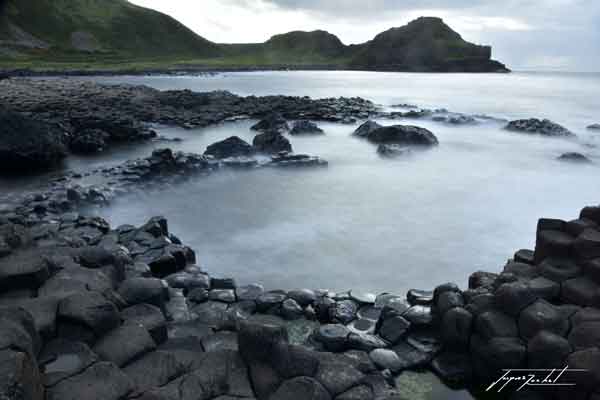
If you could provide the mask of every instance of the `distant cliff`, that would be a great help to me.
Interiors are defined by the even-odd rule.
[[[420,18],[403,27],[390,29],[364,44],[346,46],[333,34],[323,31],[304,32],[296,31],[274,36],[265,43],[245,44],[217,44],[203,38],[167,15],[131,4],[125,0],[0,0],[0,68],[8,69],[20,66],[38,68],[53,66],[66,69],[137,65],[141,68],[154,66],[160,69],[176,68],[181,65],[206,69],[253,68],[314,68],[436,72],[507,72],[505,65],[491,59],[491,47],[476,45],[465,41],[439,18]]]

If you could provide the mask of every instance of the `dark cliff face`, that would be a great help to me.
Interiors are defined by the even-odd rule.
[[[422,17],[400,28],[393,28],[376,36],[373,40],[362,45],[357,46],[356,53],[351,62],[352,67],[370,69],[408,71],[429,71],[452,72],[456,71],[477,72],[494,72],[506,70],[505,66],[491,59],[491,47],[475,45],[466,41],[439,18],[427,17]]]

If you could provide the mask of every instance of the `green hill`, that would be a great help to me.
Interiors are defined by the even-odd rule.
[[[489,72],[505,70],[503,65],[491,59],[491,47],[471,44],[465,41],[439,18],[420,18],[403,27],[390,29],[365,44],[346,46],[335,35],[321,30],[310,32],[296,31],[274,36],[265,43],[245,44],[218,44],[208,41],[167,15],[134,5],[125,0],[0,0],[0,69],[81,70],[136,70],[262,68],[327,68],[406,71],[460,71]]]
[[[0,52],[16,58],[30,56],[57,58],[90,54],[116,57],[163,56],[172,56],[209,57],[218,55],[220,50],[217,45],[202,38],[171,17],[155,11],[136,6],[124,0],[3,0],[1,5],[0,30]]]

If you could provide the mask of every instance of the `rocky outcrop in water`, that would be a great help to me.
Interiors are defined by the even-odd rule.
[[[67,150],[65,144],[67,137],[58,125],[36,121],[31,118],[0,107],[0,173],[30,171],[41,169],[54,165],[61,161],[66,155]]]
[[[537,134],[550,137],[573,137],[576,135],[564,127],[549,120],[546,119],[542,120],[533,118],[531,119],[525,119],[512,121],[507,124],[506,129],[511,131],[529,134]]]
[[[236,136],[232,136],[222,141],[214,143],[208,146],[204,154],[212,156],[218,159],[233,157],[245,157],[254,155],[257,151],[253,146]]]
[[[600,124],[592,124],[587,127],[587,129],[592,130],[600,130]]]
[[[324,131],[320,128],[314,123],[310,121],[306,120],[295,121],[292,128],[290,131],[290,135],[319,135],[324,134]]]
[[[561,155],[557,158],[560,161],[570,162],[577,163],[591,163],[591,160],[583,154],[575,152],[569,152]]]
[[[274,154],[282,152],[292,152],[292,148],[291,144],[288,139],[283,136],[283,135],[276,131],[271,131],[256,135],[253,141],[253,146],[260,152],[270,154]]]
[[[393,126],[381,127],[371,131],[365,136],[368,141],[378,144],[393,144],[404,145],[427,146],[432,146],[440,144],[433,133],[426,129],[414,126],[398,125]]]
[[[373,131],[383,127],[383,126],[373,121],[369,120],[359,126],[353,133],[354,137],[355,136],[366,138]]]
[[[377,148],[377,153],[381,156],[387,158],[394,158],[409,155],[412,151],[411,149],[406,147],[406,146],[394,144],[380,144]]]

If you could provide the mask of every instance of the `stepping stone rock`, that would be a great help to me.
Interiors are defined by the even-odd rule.
[[[89,292],[71,295],[59,303],[57,319],[59,326],[59,336],[67,338],[71,338],[73,335],[77,336],[77,330],[72,331],[72,324],[88,329],[98,338],[110,330],[116,328],[121,322],[117,307],[103,296],[96,292]],[[61,324],[63,324],[63,328],[61,332]]]
[[[98,361],[97,355],[91,351],[89,347],[85,344],[80,342],[75,342],[59,339],[55,339],[44,346],[42,351],[39,356],[40,362],[44,363],[44,384],[47,386],[53,386],[60,381],[80,373],[93,364]]]
[[[285,380],[269,400],[330,400],[331,396],[323,386],[317,380],[307,377],[299,377],[286,381]]]
[[[339,322],[345,324],[349,323],[356,318],[356,315],[358,311],[358,307],[357,303],[351,300],[342,300],[335,303],[334,307],[330,309],[330,314],[331,320],[335,322]]]
[[[338,362],[321,362],[317,373],[315,377],[327,390],[334,397],[342,393],[359,384],[364,377],[364,374],[346,363]]]
[[[236,295],[239,301],[254,301],[264,293],[264,286],[257,284],[250,284],[252,285],[241,286],[236,288]]]
[[[177,273],[166,276],[165,280],[171,288],[179,289],[183,289],[187,293],[199,288],[202,289],[209,289],[210,285],[210,279],[208,275],[201,273],[192,273],[183,271]]]
[[[483,378],[487,378],[495,376],[504,369],[516,369],[523,368],[526,360],[527,350],[526,346],[517,338],[497,337],[487,341],[482,340],[477,334],[472,337],[470,348],[474,363],[473,365],[475,374]]]
[[[401,371],[404,365],[401,360],[398,356],[393,350],[383,349],[376,349],[369,353],[369,356],[375,365],[382,370],[389,370],[393,372],[397,372]]]
[[[431,305],[433,302],[433,291],[420,290],[416,289],[412,289],[407,292],[407,300],[410,305]]]
[[[314,123],[310,121],[306,120],[299,120],[294,123],[289,135],[317,135],[324,134],[324,131],[320,128]]]
[[[143,392],[152,388],[166,385],[166,384],[184,374],[186,369],[184,365],[180,363],[172,353],[160,351],[156,351],[148,354],[124,368],[123,372],[132,380],[136,387],[137,391]]]
[[[384,320],[378,332],[381,337],[386,340],[392,344],[396,343],[403,338],[411,327],[411,323],[404,318],[400,316],[395,316]]]
[[[470,356],[465,353],[444,352],[438,356],[432,361],[431,366],[433,372],[441,378],[444,382],[456,385],[464,385],[472,380],[473,373]]]
[[[460,292],[460,290],[456,284],[454,283],[446,283],[436,287],[434,290],[433,299],[433,304],[437,304],[440,295],[447,292]]]
[[[475,320],[475,331],[481,335],[484,339],[489,340],[498,337],[518,337],[518,330],[516,321],[508,315],[495,311],[488,311],[478,316]]]
[[[93,349],[96,354],[103,360],[112,362],[118,366],[121,367],[149,352],[155,350],[156,345],[149,333],[145,328],[137,325],[123,325],[109,333],[97,342]]]
[[[370,400],[374,399],[373,390],[369,387],[365,385],[361,385],[353,388],[337,396],[335,400]]]
[[[548,331],[541,331],[528,342],[528,367],[536,369],[557,368],[564,368],[567,358],[572,350],[568,341],[563,337]]]
[[[366,333],[351,333],[348,337],[348,347],[352,349],[369,352],[375,349],[388,347],[389,343],[382,339],[378,336]]]
[[[56,328],[56,318],[58,305],[62,299],[58,297],[40,297],[28,299],[0,300],[0,309],[7,306],[17,306],[25,310],[32,316],[37,332],[44,338],[51,338],[55,336]]]
[[[534,302],[537,298],[525,283],[521,282],[514,282],[512,283],[506,283],[501,285],[494,294],[494,304],[503,312],[512,316],[516,316],[525,308]]]
[[[288,297],[296,301],[301,307],[305,307],[312,304],[316,301],[317,297],[314,291],[307,289],[300,289],[296,290],[293,290],[287,293]]]
[[[360,304],[374,304],[376,299],[375,295],[371,293],[353,290],[351,290],[350,293],[350,299]]]
[[[166,301],[168,301],[169,297],[168,285],[163,280],[152,278],[131,278],[123,282],[117,291],[121,296],[129,305],[133,305],[143,303],[147,303],[152,304],[160,308],[164,307]]]
[[[538,300],[530,306],[523,310],[520,315],[518,323],[521,336],[525,339],[531,339],[541,331],[547,331],[558,335],[563,336],[569,331],[569,323],[553,305],[543,300]]]
[[[352,135],[360,137],[365,137],[369,136],[369,134],[378,129],[383,127],[383,126],[373,121],[369,120],[368,120],[357,128]]]
[[[383,294],[376,297],[375,307],[383,309],[385,306],[392,308],[401,313],[405,312],[410,306],[405,299],[399,296],[388,294]]]
[[[562,285],[562,290],[561,297],[564,302],[582,306],[591,306],[600,307],[600,286],[598,285],[590,279],[585,277],[581,277],[572,279],[565,281]]]
[[[433,355],[422,351],[416,348],[412,345],[408,343],[403,341],[396,345],[392,349],[397,355],[400,360],[400,370],[414,369],[418,369],[423,367],[427,365],[432,359]]]
[[[302,317],[304,312],[302,308],[294,299],[288,298],[282,304],[281,309],[281,313],[282,317],[288,320],[293,320],[298,319]]]
[[[199,304],[191,309],[192,318],[198,322],[217,328],[223,325],[226,319],[227,304],[221,302],[210,301],[203,303]]]
[[[376,322],[379,318],[381,314],[382,309],[372,306],[363,306],[358,310],[357,314],[357,318],[362,319],[370,320]]]
[[[108,362],[100,362],[93,365],[80,374],[61,381],[47,390],[46,400],[121,400],[134,390],[134,384],[127,376],[113,364]]]
[[[168,333],[167,330],[167,322],[161,310],[155,306],[148,304],[138,304],[121,310],[121,316],[124,325],[130,324],[144,327],[150,334],[155,342],[159,344],[167,340]]]
[[[235,291],[231,289],[215,289],[210,291],[209,292],[209,300],[218,301],[225,303],[234,303],[236,300]]]
[[[441,334],[444,344],[452,349],[463,349],[468,348],[469,340],[472,332],[473,324],[473,315],[468,311],[466,309],[457,307],[450,310],[443,317],[441,325]]]
[[[257,307],[257,311],[265,313],[271,311],[276,308],[278,308],[281,304],[286,298],[286,294],[278,292],[267,292],[262,295],[256,299]]]
[[[0,259],[0,291],[13,290],[17,288],[29,288],[36,289],[42,285],[50,276],[49,266],[46,260],[39,251],[33,250],[29,250],[5,257]]]
[[[402,317],[409,321],[412,325],[419,326],[430,326],[433,322],[433,318],[430,307],[417,305],[411,307],[402,314]]]
[[[238,351],[238,337],[237,333],[233,332],[222,331],[206,336],[201,339],[201,342],[205,352],[209,352],[221,350],[229,350]]]
[[[350,331],[344,325],[340,324],[330,324],[326,325],[322,325],[316,333],[316,340],[323,344],[328,351],[338,352],[343,351],[347,346],[348,342],[348,338]]]
[[[452,308],[464,306],[464,300],[462,295],[460,292],[448,291],[440,294],[437,299],[436,308],[440,315],[443,315]]]

